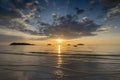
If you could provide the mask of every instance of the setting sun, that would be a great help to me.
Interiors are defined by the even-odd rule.
[[[64,41],[62,39],[58,39],[56,40],[58,43],[62,43]]]

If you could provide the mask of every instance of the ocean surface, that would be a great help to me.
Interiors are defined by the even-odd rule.
[[[72,46],[62,45],[53,45],[49,46],[45,45],[37,46],[38,45],[34,46],[0,46],[0,80],[120,80],[120,46],[79,46],[75,47],[71,45]]]

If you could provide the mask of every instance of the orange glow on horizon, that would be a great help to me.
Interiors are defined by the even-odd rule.
[[[62,43],[64,41],[62,39],[58,39],[56,40],[58,43]]]

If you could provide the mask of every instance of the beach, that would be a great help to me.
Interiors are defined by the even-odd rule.
[[[80,46],[76,47],[70,46],[57,45],[53,46],[48,46],[44,45],[44,47],[42,46],[0,46],[0,80],[119,80],[120,78],[120,53],[119,46]]]

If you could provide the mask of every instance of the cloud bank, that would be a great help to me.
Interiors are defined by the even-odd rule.
[[[46,39],[53,38],[62,38],[73,39],[88,36],[93,36],[97,35],[96,31],[97,32],[108,30],[109,29],[102,28],[102,25],[94,22],[94,20],[92,20],[87,17],[79,17],[86,12],[86,10],[78,7],[73,8],[74,12],[70,14],[62,15],[55,13],[49,15],[53,18],[52,19],[51,23],[41,21],[41,16],[40,14],[46,9],[40,5],[41,1],[40,3],[41,0],[0,0],[0,28],[3,29],[8,29],[15,30],[32,35],[43,36],[47,36],[45,37]],[[104,11],[106,15],[106,18],[110,20],[111,19],[113,19],[120,18],[120,2],[119,0],[113,1],[115,0],[98,0],[99,2],[99,3],[103,4]],[[49,0],[45,0],[43,1],[47,3],[45,4],[51,4],[47,1]],[[94,2],[95,4],[95,1],[91,2],[93,3]],[[69,4],[70,6],[70,3]]]
[[[57,21],[52,25],[51,25],[46,29],[44,31],[45,35],[49,36],[51,38],[57,38],[59,37],[72,39],[81,37],[86,36],[93,36],[97,34],[93,33],[97,31],[97,29],[98,29],[102,26],[95,23],[91,20],[90,21],[87,17],[83,17],[81,20],[77,20],[77,19],[76,15],[70,16],[72,15],[65,15],[67,16],[62,16],[55,20]]]

